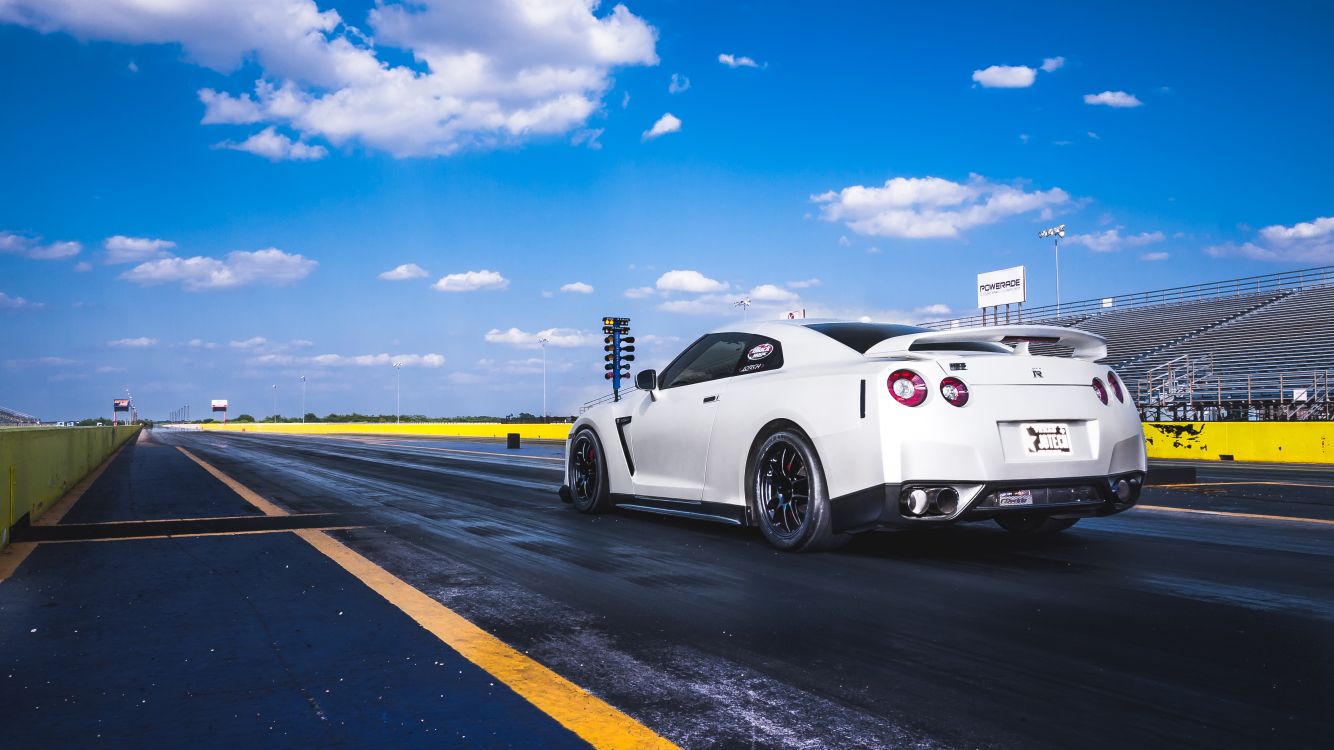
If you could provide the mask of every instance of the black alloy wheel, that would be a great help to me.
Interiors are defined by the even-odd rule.
[[[834,534],[831,530],[829,499],[820,462],[808,438],[795,428],[780,428],[761,436],[753,450],[747,492],[756,520],[768,542],[779,549],[787,551],[815,551],[839,546],[849,538],[847,534]]]
[[[596,513],[608,510],[610,506],[608,490],[606,486],[606,469],[601,444],[591,429],[583,429],[576,435],[571,445],[568,482],[574,505],[582,513]]]

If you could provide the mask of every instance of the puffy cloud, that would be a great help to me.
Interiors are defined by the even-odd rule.
[[[740,56],[726,53],[718,54],[718,61],[722,64],[730,68],[746,67],[751,68],[757,68],[761,66],[752,58],[745,56]]]
[[[570,328],[550,328],[533,334],[514,327],[505,330],[493,329],[487,332],[484,337],[485,341],[520,348],[534,349],[542,346],[541,339],[546,339],[548,346],[559,348],[571,348],[597,345],[602,341],[598,335]]]
[[[681,120],[670,113],[664,113],[653,125],[650,129],[642,133],[642,140],[646,141],[669,133],[678,132],[681,128]]]
[[[818,278],[811,278],[803,280],[787,282],[787,287],[794,289],[803,289],[821,286],[821,280]]]
[[[986,68],[973,71],[972,80],[984,87],[991,88],[1026,88],[1032,86],[1036,78],[1037,70],[1027,66],[1015,66],[993,65]]]
[[[1060,56],[1054,56],[1056,57],[1046,58],[1041,63],[1040,68],[1042,71],[1050,73],[1064,67],[1066,61],[1064,57]]]
[[[196,291],[233,288],[254,284],[279,286],[292,283],[308,276],[319,264],[298,254],[290,254],[274,248],[250,252],[240,251],[229,253],[225,260],[201,256],[187,258],[171,257],[145,262],[121,274],[120,279],[147,286],[169,283],[178,283],[187,291]]]
[[[960,183],[936,177],[913,178],[897,177],[889,179],[880,187],[853,186],[812,196],[811,200],[822,205],[821,218],[827,221],[839,221],[863,235],[919,239],[956,237],[968,229],[1026,213],[1036,212],[1045,217],[1053,208],[1070,202],[1069,194],[1059,188],[1029,192],[1020,187],[990,181],[978,175],[971,175],[967,182]]]
[[[200,91],[207,123],[261,122],[291,127],[307,138],[320,138],[339,145],[353,140],[400,157],[446,155],[468,147],[504,146],[538,135],[568,133],[599,109],[614,67],[657,64],[655,29],[620,4],[600,14],[594,0],[497,0],[479,3],[431,0],[377,2],[369,12],[367,32],[348,25],[336,10],[320,10],[314,0],[229,0],[225,2],[107,0],[91,3],[39,0],[0,1],[0,19],[49,32],[62,30],[83,38],[138,44],[180,44],[191,61],[227,73],[252,60],[263,74],[251,95]],[[398,62],[402,50],[411,55],[411,61]]]
[[[440,278],[432,287],[437,290],[448,292],[465,292],[483,290],[503,290],[509,286],[509,280],[497,272],[486,270],[449,274]]]
[[[1158,251],[1145,253],[1140,256],[1140,260],[1148,262],[1156,262],[1168,260],[1171,255],[1167,252]]]
[[[914,309],[914,314],[919,315],[935,315],[933,316],[949,315],[952,311],[950,307],[941,303],[937,303],[919,307]]]
[[[645,286],[646,287],[640,287],[628,289],[624,292],[624,296],[630,299],[642,299],[647,298],[653,295],[655,290],[654,288]]]
[[[416,264],[410,263],[399,265],[388,271],[383,272],[378,275],[379,279],[384,280],[395,281],[408,280],[425,277],[429,274],[427,271]]]
[[[105,262],[110,264],[129,263],[136,263],[168,255],[168,251],[176,247],[176,243],[168,240],[132,237],[121,235],[115,235],[104,240],[103,246],[106,251]]]
[[[1121,91],[1106,91],[1096,94],[1087,94],[1082,98],[1087,105],[1102,105],[1117,108],[1132,108],[1142,106],[1142,102],[1134,95]]]
[[[656,289],[665,292],[708,293],[723,292],[729,290],[729,284],[712,279],[695,270],[671,270],[661,275],[656,282]]]
[[[30,302],[25,298],[17,296],[10,296],[6,293],[0,292],[0,309],[7,309],[14,310],[34,307],[34,304]]]
[[[754,287],[749,293],[749,298],[756,302],[795,302],[799,297],[796,293],[782,287],[772,284],[764,284]]]
[[[1121,235],[1121,227],[1116,227],[1097,233],[1072,235],[1065,240],[1068,244],[1085,246],[1094,253],[1102,253],[1118,251],[1124,247],[1138,247],[1163,241],[1166,237],[1161,231],[1143,232],[1135,235],[1125,236]]]
[[[317,160],[324,158],[328,152],[323,146],[309,144],[294,140],[283,134],[277,133],[274,127],[270,126],[239,143],[225,142],[219,145],[224,148],[251,153],[275,161],[294,160],[292,161]]]
[[[240,349],[257,349],[265,346],[270,343],[265,337],[253,337],[245,340],[234,340],[229,343],[229,347]]]
[[[565,292],[583,294],[590,294],[594,291],[594,287],[586,283],[579,281],[563,284],[559,291]]]
[[[1300,222],[1292,226],[1272,225],[1261,229],[1257,239],[1238,245],[1231,243],[1206,248],[1205,252],[1213,257],[1240,256],[1258,260],[1292,263],[1334,263],[1334,217],[1321,217],[1309,222]]]
[[[81,243],[74,241],[63,241],[42,245],[39,238],[33,238],[7,232],[0,231],[0,253],[6,253],[19,255],[36,260],[59,260],[69,258],[79,254],[82,250]]]
[[[106,346],[117,348],[148,348],[156,346],[158,342],[157,338],[145,337],[138,337],[134,338],[125,338],[108,341]]]
[[[669,84],[668,90],[670,94],[675,94],[682,93],[690,88],[690,82],[689,78],[683,75],[674,73],[671,77]]]

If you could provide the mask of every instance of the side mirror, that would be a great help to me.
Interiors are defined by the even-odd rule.
[[[643,390],[652,391],[657,389],[657,370],[649,369],[640,371],[636,374],[635,383],[637,388]]]

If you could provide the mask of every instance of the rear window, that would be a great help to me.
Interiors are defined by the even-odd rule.
[[[861,354],[865,354],[872,346],[886,339],[918,333],[930,332],[932,329],[906,325],[878,323],[844,322],[846,323],[815,323],[805,326],[828,336]],[[1010,353],[1010,349],[1002,345],[988,342],[949,342],[951,343],[913,345],[910,350]]]

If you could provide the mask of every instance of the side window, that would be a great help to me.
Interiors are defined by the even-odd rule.
[[[740,333],[709,334],[694,344],[663,371],[660,388],[669,388],[694,384],[731,376],[736,373],[740,362],[745,356],[746,346],[751,337]]]
[[[781,344],[776,340],[763,336],[753,335],[747,340],[745,354],[738,364],[734,374],[738,375],[778,369],[783,366],[783,354]]]

